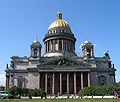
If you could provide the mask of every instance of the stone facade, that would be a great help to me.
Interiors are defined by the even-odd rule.
[[[87,39],[86,40],[82,45],[82,50],[83,54],[80,58],[75,52],[75,45],[76,39],[73,34],[68,23],[64,20],[62,18],[62,14],[58,11],[57,16],[58,18],[49,26],[48,31],[43,40],[45,46],[44,49],[44,54],[45,55],[41,56],[41,49],[42,47],[40,43],[37,38],[32,43],[31,47],[30,56],[26,57],[12,56],[11,59],[11,63],[9,67],[7,64],[6,73],[6,88],[8,88],[12,86],[16,86],[35,89],[34,88],[40,89],[41,87],[48,94],[55,95],[59,91],[60,95],[65,94],[72,94],[76,95],[79,91],[79,90],[84,88],[85,87],[95,86],[99,85],[110,84],[114,84],[115,82],[115,73],[116,69],[114,67],[114,63],[112,66],[111,62],[110,57],[108,52],[107,51],[103,57],[96,57],[94,54],[94,47],[92,43]]]

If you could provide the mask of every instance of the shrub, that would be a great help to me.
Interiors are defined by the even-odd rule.
[[[116,91],[120,91],[120,86],[118,84],[116,85],[112,86],[114,85],[109,85],[97,86],[89,87],[85,87],[85,88],[80,90],[79,92],[79,96],[86,96],[84,95],[90,96],[88,95],[92,96],[95,95],[96,96],[101,95],[99,96],[110,95],[114,95],[115,90]]]
[[[13,86],[8,89],[8,93],[14,96],[18,95],[17,94],[17,87],[15,86]]]
[[[21,94],[23,96],[29,96],[30,97],[35,96],[39,96],[43,97],[44,95],[44,91],[41,89],[32,89],[24,88],[13,86],[9,88],[8,91],[8,93],[11,95],[9,97],[15,96],[13,97],[16,98],[20,98]],[[20,97],[18,97],[18,96],[19,96]]]

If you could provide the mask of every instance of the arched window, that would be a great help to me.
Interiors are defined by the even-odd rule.
[[[90,57],[91,55],[91,50],[89,49],[87,49],[87,56]]]
[[[37,57],[38,55],[38,49],[36,47],[33,52],[34,56]]]
[[[23,80],[22,76],[19,76],[17,80],[17,85],[18,87],[22,87],[23,81]]]
[[[99,84],[101,85],[105,85],[106,83],[106,77],[102,75],[100,76],[99,77]]]

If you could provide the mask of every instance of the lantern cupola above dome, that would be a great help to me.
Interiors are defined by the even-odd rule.
[[[62,17],[62,13],[61,12],[57,12],[57,19],[53,22],[51,23],[48,29],[48,32],[51,33],[63,32],[68,33],[72,33],[71,29],[68,23],[66,22],[68,21],[63,20]]]
[[[57,15],[58,19],[62,19],[62,13],[61,12],[57,12]]]

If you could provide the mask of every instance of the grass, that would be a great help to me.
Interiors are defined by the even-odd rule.
[[[120,99],[2,99],[4,100],[0,100],[0,102],[120,102]]]

